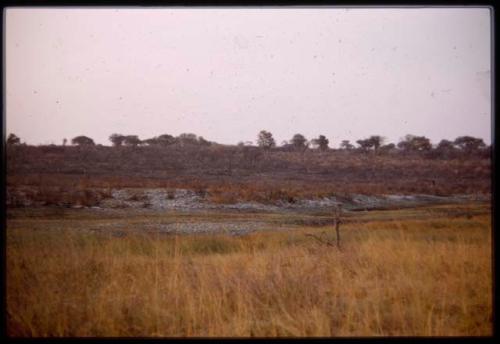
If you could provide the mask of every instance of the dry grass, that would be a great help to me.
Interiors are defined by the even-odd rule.
[[[342,230],[343,250],[319,245],[304,234],[327,230],[307,227],[285,232],[260,232],[242,237],[214,236],[166,236],[155,233],[131,233],[121,238],[109,234],[67,229],[7,229],[7,331],[10,336],[326,336],[460,336],[492,334],[492,287],[490,214],[461,218],[430,218],[426,220],[384,220],[345,225]]]

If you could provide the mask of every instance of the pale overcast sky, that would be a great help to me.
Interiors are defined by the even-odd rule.
[[[353,141],[375,134],[387,137],[388,142],[398,142],[405,134],[426,135],[433,143],[463,135],[473,135],[491,143],[490,48],[490,10],[486,8],[397,8],[358,9],[324,8],[116,8],[95,9],[87,8],[11,8],[6,10],[4,18],[6,133],[14,133],[29,144],[61,143],[64,138],[86,135],[107,146],[111,133],[134,134],[143,139],[166,133],[173,135],[190,132],[220,143],[236,144],[240,141],[255,141],[259,130],[271,130],[278,144],[301,132],[309,139],[324,134],[335,148],[344,138]]]

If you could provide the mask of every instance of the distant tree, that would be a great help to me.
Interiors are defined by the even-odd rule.
[[[380,151],[387,152],[391,151],[396,149],[396,145],[394,143],[390,143],[385,145],[384,145],[379,148]]]
[[[361,149],[365,150],[369,150],[373,145],[372,141],[371,141],[368,139],[361,139],[356,141],[356,142],[360,147]]]
[[[368,150],[373,148],[376,152],[383,143],[385,139],[381,136],[377,135],[373,135],[369,137],[369,138],[361,140],[357,140],[356,143],[364,150]]]
[[[7,145],[19,145],[21,142],[20,138],[14,134],[12,133],[8,135],[7,141]]]
[[[158,144],[157,139],[157,137],[153,137],[155,138],[150,138],[142,140],[142,144],[145,145],[153,146],[154,145]]]
[[[455,148],[454,142],[444,139],[439,142],[440,143],[436,146],[436,150],[443,151],[453,151]]]
[[[211,142],[206,140],[201,136],[199,136],[198,139],[198,144],[204,146],[210,146],[211,144]]]
[[[176,138],[171,135],[167,134],[163,134],[159,136],[143,140],[142,139],[142,144],[150,145],[154,145],[167,146],[176,143]]]
[[[165,146],[173,144],[177,141],[176,140],[174,136],[167,134],[162,134],[155,139],[157,139],[157,143],[163,146]]]
[[[350,150],[355,148],[354,145],[351,144],[349,140],[343,140],[340,145],[340,147],[341,149]]]
[[[120,134],[115,133],[111,135],[110,134],[109,140],[112,142],[113,146],[120,146],[124,143],[125,139],[125,136]]]
[[[257,140],[258,146],[263,148],[265,149],[269,149],[273,147],[275,147],[276,144],[274,139],[271,133],[264,130],[263,130],[258,134],[258,138]]]
[[[397,145],[398,148],[404,151],[410,151],[411,149],[411,142],[410,144],[411,138],[409,138],[409,135],[406,135],[406,138],[401,140]]]
[[[324,151],[328,149],[329,140],[323,135],[319,135],[319,137],[312,140],[311,139],[311,143],[315,146],[316,146],[322,151]]]
[[[182,145],[186,145],[186,144],[190,145],[194,145],[198,144],[198,139],[196,135],[192,133],[181,133],[177,138],[177,142],[178,142]]]
[[[63,146],[66,146],[67,144],[67,138],[63,138]]]
[[[123,144],[127,146],[136,146],[140,144],[141,142],[137,135],[128,135],[124,137]]]
[[[412,142],[412,147],[414,147],[414,150],[421,151],[428,151],[432,149],[432,145],[429,139],[423,136],[419,136],[421,137],[414,137],[411,142]]]
[[[368,140],[375,151],[377,151],[381,145],[382,145],[385,140],[385,138],[381,136],[377,135],[373,135],[369,137]]]
[[[290,141],[290,142],[294,147],[296,149],[301,150],[307,148],[307,139],[301,134],[295,134]]]
[[[442,139],[435,147],[432,151],[432,157],[442,157],[447,158],[451,156],[449,155],[458,151],[453,142],[445,139]]]
[[[429,139],[423,136],[417,136],[409,134],[407,135],[406,135],[404,139],[397,144],[398,148],[405,151],[428,151],[432,149],[432,145]]]
[[[163,134],[157,137],[152,138],[148,139],[142,141],[143,144],[152,145],[168,146],[173,144],[178,143],[182,145],[191,145],[208,146],[213,143],[209,141],[200,136],[199,137],[194,134],[190,133],[181,133],[178,137],[174,137],[168,134]]]
[[[94,140],[86,136],[81,135],[81,136],[74,137],[71,141],[71,142],[73,145],[84,146],[91,146],[95,145]]]
[[[474,152],[486,147],[485,143],[484,143],[483,139],[471,137],[472,136],[460,136],[462,137],[457,137],[454,142],[455,145],[460,149],[466,152]]]

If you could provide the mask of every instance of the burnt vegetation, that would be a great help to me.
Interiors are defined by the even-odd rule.
[[[112,134],[109,138],[111,146],[96,145],[90,137],[80,136],[71,139],[72,144],[33,146],[24,144],[14,133],[6,141],[8,190],[23,186],[36,187],[36,198],[47,198],[49,204],[64,204],[60,195],[72,194],[85,205],[96,204],[110,194],[111,188],[137,187],[184,188],[193,190],[202,195],[209,195],[212,201],[224,203],[240,201],[272,202],[278,200],[293,202],[300,198],[312,198],[349,195],[354,193],[371,195],[380,194],[426,194],[443,196],[459,194],[490,194],[491,148],[480,139],[468,136],[457,137],[454,141],[443,140],[434,145],[424,136],[407,135],[396,144],[386,143],[384,138],[377,135],[357,140],[357,148],[347,140],[342,140],[338,148],[332,148],[329,140],[323,134],[309,141],[301,134],[296,134],[278,147],[271,133],[263,130],[257,136],[256,145],[247,142],[236,145],[221,145],[191,133],[182,134],[176,137],[166,134],[142,140],[136,135]]]

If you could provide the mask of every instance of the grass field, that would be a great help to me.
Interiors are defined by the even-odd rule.
[[[266,230],[281,223],[280,231],[262,230],[244,236],[212,235],[164,235],[152,230],[140,231],[146,215],[108,217],[84,211],[52,214],[41,211],[18,210],[7,220],[7,332],[9,336],[171,336],[231,337],[266,336],[487,336],[492,334],[492,281],[491,214],[488,203],[463,205],[426,207],[416,209],[364,212],[353,215],[341,228],[341,250],[321,244],[305,234],[321,235],[335,239],[331,226],[308,226],[286,214],[236,214],[232,216],[242,221],[257,218],[267,220]],[[103,223],[113,223],[131,228],[118,237],[105,230],[89,231],[84,229]],[[222,220],[228,218],[227,214],[198,214],[189,221]],[[186,215],[173,214],[157,215],[156,221],[186,221]]]

